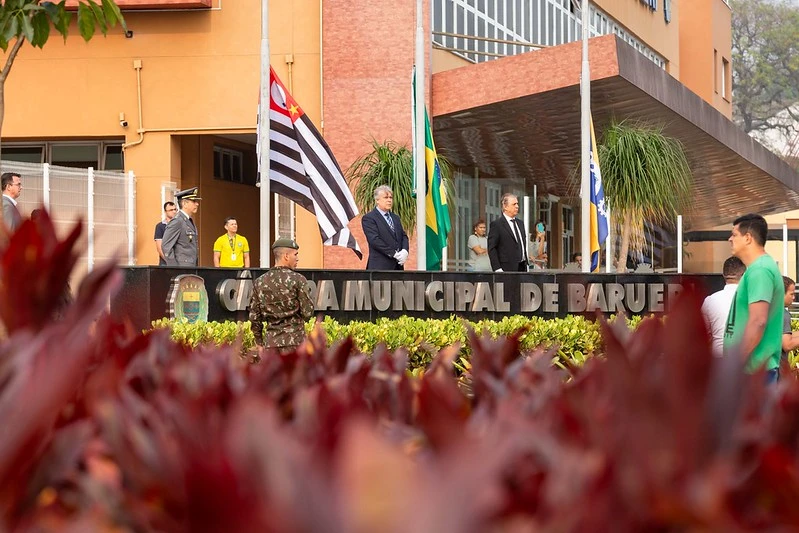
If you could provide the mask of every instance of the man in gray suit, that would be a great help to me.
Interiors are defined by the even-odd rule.
[[[178,213],[167,225],[162,240],[162,249],[168,266],[196,267],[198,263],[198,232],[192,217],[198,210],[200,199],[197,186],[178,192],[175,196],[180,206]]]
[[[0,187],[2,187],[3,218],[6,225],[11,232],[15,231],[23,221],[17,207],[17,199],[20,196],[22,187],[20,175],[12,172],[7,172],[0,175]]]

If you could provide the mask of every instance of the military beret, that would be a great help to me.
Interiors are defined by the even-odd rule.
[[[299,245],[293,239],[281,238],[276,240],[272,246],[272,249],[281,248],[289,248],[297,250],[299,249]]]
[[[175,196],[177,200],[184,200],[184,199],[197,201],[202,199],[198,194],[198,187],[193,187],[177,192],[176,191]]]

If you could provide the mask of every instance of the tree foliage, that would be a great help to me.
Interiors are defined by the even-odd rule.
[[[781,0],[731,0],[732,18],[733,115],[736,122],[748,133],[760,133],[771,130],[777,130],[789,139],[796,134],[799,117],[799,18],[799,5]]]
[[[644,233],[644,222],[672,227],[677,216],[689,207],[693,185],[691,170],[680,142],[663,134],[662,128],[648,124],[623,121],[609,125],[599,145],[599,157],[606,198],[610,206],[614,222],[622,228],[622,240],[618,260],[620,269],[625,269],[628,246],[635,250],[641,250],[645,244]]]
[[[416,200],[415,196],[413,154],[407,147],[392,141],[379,142],[372,140],[372,151],[358,158],[349,168],[347,174],[350,183],[355,183],[355,201],[362,214],[375,208],[374,191],[379,185],[388,185],[393,191],[393,210],[400,218],[403,227],[410,236],[416,230]],[[442,179],[446,190],[451,219],[453,217],[455,198],[451,166],[445,157],[438,153]]]
[[[36,47],[42,48],[49,38],[52,28],[66,40],[73,14],[67,7],[64,0],[58,3],[38,0],[8,0],[0,6],[0,48],[6,52],[10,43],[15,40],[26,40]],[[100,0],[99,3],[93,0],[81,0],[77,7],[78,30],[83,39],[88,42],[98,29],[105,36],[110,28],[120,24],[124,27],[124,20],[119,8],[113,0]]]

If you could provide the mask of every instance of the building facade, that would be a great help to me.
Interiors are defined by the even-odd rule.
[[[3,130],[3,159],[136,172],[136,263],[157,264],[152,232],[162,213],[161,205],[175,190],[199,185],[203,201],[198,215],[202,265],[212,265],[212,246],[227,216],[237,216],[240,233],[249,239],[255,266],[260,259],[256,143],[261,37],[259,0],[120,0],[130,32],[115,31],[86,43],[73,36],[64,43],[55,38],[40,51],[25,45],[6,84],[6,114]],[[465,267],[466,243],[475,219],[498,217],[502,193],[512,192],[528,200],[528,222],[545,221],[549,237],[550,267],[559,268],[580,245],[579,199],[567,183],[577,157],[572,121],[580,99],[574,94],[575,72],[579,78],[580,11],[574,0],[425,0],[426,95],[438,148],[456,164],[457,216],[448,254],[451,270]],[[274,0],[269,3],[270,62],[289,91],[320,130],[344,169],[368,150],[371,139],[390,140],[411,146],[411,78],[414,54],[415,2],[378,2],[363,0]],[[627,63],[646,70],[672,93],[683,91],[709,122],[725,128],[730,116],[730,12],[725,0],[596,0],[591,6],[592,76],[599,83],[592,99],[597,127],[627,112],[617,100],[634,101],[633,89],[609,80],[623,77]],[[294,236],[302,248],[302,268],[361,268],[366,265],[349,250],[322,246],[314,216],[278,198],[270,235]],[[755,148],[755,171],[773,176],[784,171]],[[504,129],[493,126],[495,116],[512,112],[529,120]],[[363,248],[367,246],[357,218],[349,225]],[[688,135],[712,127],[691,121],[684,129]],[[661,99],[658,104],[676,113],[683,113]],[[483,117],[480,124],[469,123],[468,114]],[[513,101],[530,104],[513,112]],[[643,76],[637,90],[648,92]],[[415,265],[415,245],[407,264]]]

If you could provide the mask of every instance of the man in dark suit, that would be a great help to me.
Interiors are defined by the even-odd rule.
[[[181,208],[173,219],[167,224],[162,241],[162,250],[168,266],[194,267],[198,266],[198,233],[192,216],[196,214],[201,199],[198,194],[198,187],[192,188],[180,191],[175,195]]]
[[[6,225],[11,232],[15,231],[22,222],[21,216],[17,207],[17,200],[20,196],[22,187],[20,175],[12,172],[7,172],[0,175],[0,187],[2,187],[3,218]]]
[[[505,193],[502,198],[502,206],[503,214],[491,223],[488,238],[488,252],[492,270],[502,272],[526,272],[528,264],[527,238],[524,226],[516,216],[519,210],[518,198],[514,194]]]
[[[368,243],[369,252],[366,270],[404,270],[404,264],[408,257],[409,241],[407,235],[402,227],[400,218],[390,210],[393,206],[393,191],[386,184],[376,188],[374,194],[376,207],[362,217],[362,227]]]

